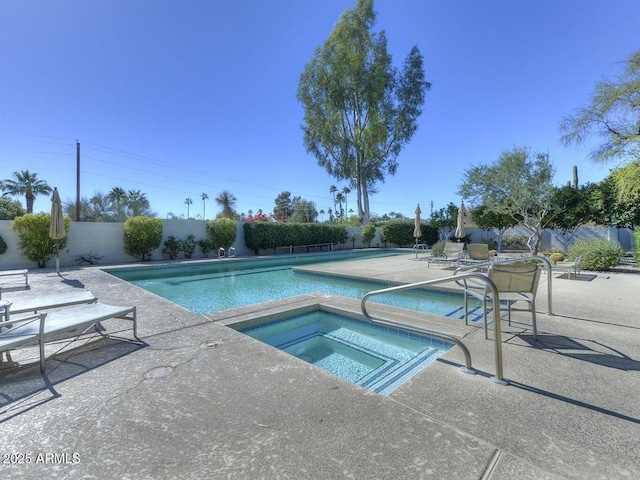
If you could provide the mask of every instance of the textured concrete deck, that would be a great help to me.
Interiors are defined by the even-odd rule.
[[[590,276],[586,271],[575,281],[553,277],[554,316],[547,315],[546,288],[541,285],[538,301],[538,341],[532,339],[529,314],[514,313],[512,327],[503,324],[504,376],[512,383],[501,387],[488,378],[495,374],[494,341],[485,339],[482,330],[449,323],[448,328],[469,346],[477,376],[466,375],[457,368],[464,358],[456,347],[387,397],[372,393],[230,329],[223,324],[302,306],[320,305],[357,311],[360,302],[323,295],[309,295],[207,316],[197,315],[94,268],[63,270],[61,278],[50,270],[32,270],[29,290],[3,291],[3,299],[88,288],[104,303],[138,306],[140,344],[125,339],[132,339],[129,322],[104,322],[107,333],[122,337],[55,345],[62,350],[47,359],[47,375],[40,375],[35,353],[25,360],[14,354],[24,365],[0,372],[0,432],[2,436],[0,474],[3,479],[70,478],[130,479],[207,478],[256,479],[260,478],[323,479],[348,478],[411,479],[453,479],[640,478],[640,332],[637,309],[640,275],[607,273]],[[387,280],[411,282],[451,275],[450,269],[426,268],[426,263],[404,256],[314,266],[313,270]],[[427,326],[443,327],[441,320],[425,319]]]

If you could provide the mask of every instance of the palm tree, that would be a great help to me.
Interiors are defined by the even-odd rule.
[[[345,211],[349,212],[348,211],[347,195],[352,191],[347,187],[347,186],[345,186],[342,191],[344,195],[345,207]]]
[[[124,207],[127,201],[127,193],[123,188],[119,187],[113,187],[109,193],[107,197],[111,202],[115,203],[116,209],[116,221],[123,221],[125,216]]]
[[[206,205],[206,200],[209,199],[208,194],[203,192],[200,196],[203,201],[203,212],[202,219],[204,220],[206,219],[205,215]]]
[[[336,197],[335,192],[337,192],[337,188],[335,185],[331,185],[329,189],[330,193],[332,193],[333,197],[334,211],[336,210]]]
[[[189,212],[189,207],[193,202],[194,201],[190,198],[186,198],[185,201],[186,206],[187,204],[187,219],[191,218],[190,217]]]
[[[234,208],[237,198],[230,192],[225,190],[215,199],[216,203],[222,208],[222,212],[218,213],[218,218],[225,218],[234,219],[238,217],[237,213]]]
[[[339,207],[339,214],[338,213],[337,216],[339,215],[339,219],[340,218],[344,218],[344,211],[342,205],[342,203],[345,199],[344,195],[342,193],[338,193],[335,198],[338,203]]]
[[[131,216],[137,216],[144,215],[147,211],[150,206],[149,200],[145,197],[147,196],[139,190],[128,190],[127,197],[126,201],[128,209],[130,210]]]
[[[12,172],[16,180],[9,179],[5,179],[2,183],[3,196],[9,195],[18,196],[24,195],[26,200],[26,209],[28,214],[32,214],[35,197],[40,194],[47,194],[52,192],[52,188],[45,181],[37,179],[37,173],[31,174],[27,169],[20,172]]]
[[[321,221],[325,221],[323,219],[323,214],[324,216],[325,212],[322,208],[319,212],[319,213],[321,216]]]

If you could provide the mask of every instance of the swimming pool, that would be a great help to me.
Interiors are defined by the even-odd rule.
[[[343,315],[318,310],[308,313],[294,314],[290,316],[273,320],[266,320],[256,325],[246,326],[242,323],[228,326],[301,359],[337,376],[382,395],[388,395],[409,379],[452,348],[452,344],[433,339],[397,328],[381,326]]]
[[[199,314],[211,313],[309,293],[318,292],[360,299],[369,291],[391,286],[386,283],[356,280],[324,275],[319,275],[294,271],[293,266],[332,261],[365,258],[361,255],[338,255],[328,256],[295,257],[231,262],[212,262],[204,264],[181,266],[114,269],[105,271],[111,274],[156,294]],[[383,304],[447,316],[461,316],[462,295],[422,290],[378,296],[375,301]]]

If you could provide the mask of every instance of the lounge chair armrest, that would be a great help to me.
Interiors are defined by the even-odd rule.
[[[47,313],[37,313],[24,317],[16,318],[12,317],[7,321],[0,321],[0,336],[19,327],[40,320],[40,331],[42,332],[44,325],[45,318],[47,315]]]

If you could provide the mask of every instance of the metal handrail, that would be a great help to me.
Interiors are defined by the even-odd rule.
[[[369,292],[364,295],[361,302],[361,309],[363,314],[366,319],[374,323],[399,326],[393,322],[373,317],[366,311],[366,302],[372,296],[419,288],[426,286],[450,282],[455,282],[460,279],[475,278],[485,282],[493,294],[495,299],[499,302],[499,295],[496,285],[487,276],[477,272],[467,272],[454,277],[446,277],[386,288]],[[501,339],[501,330],[499,309],[493,309],[495,330],[495,354],[496,374],[490,379],[501,385],[508,385],[509,382],[503,378],[502,346]],[[444,340],[451,341],[461,348],[464,354],[466,368],[460,368],[467,373],[475,373],[471,366],[471,357],[469,351],[462,341],[450,335],[425,329],[418,327],[409,327],[409,328],[431,337]],[[403,325],[402,328],[408,328]]]
[[[515,263],[528,260],[533,260],[547,264],[546,265],[547,272],[548,304],[548,310],[547,315],[554,316],[552,305],[552,267],[550,261],[545,257],[534,255],[523,257],[516,257],[509,259],[491,262],[475,264],[456,268],[453,275],[460,277],[459,272],[481,268],[487,268],[491,265],[499,264],[499,265],[511,263]]]
[[[226,257],[228,258],[232,258],[236,256],[236,249],[233,247],[229,247],[228,253],[223,247],[220,247],[218,251],[218,258]]]

